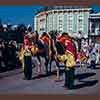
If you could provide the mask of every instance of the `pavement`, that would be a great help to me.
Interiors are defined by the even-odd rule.
[[[97,69],[91,69],[84,66],[85,67],[79,67],[75,69],[75,73],[76,77],[75,82],[75,89],[70,90],[66,88],[63,87],[64,83],[64,73],[61,74],[61,81],[59,82],[55,82],[56,76],[55,72],[48,76],[42,75],[44,76],[38,77],[37,76],[37,67],[33,68],[33,76],[32,80],[24,80],[23,77],[24,79],[23,69],[18,69],[10,71],[4,72],[5,73],[0,73],[0,94],[58,94],[75,95],[100,95],[100,65],[97,65]],[[43,69],[43,73],[44,75],[44,70]],[[53,67],[54,69],[54,66]]]

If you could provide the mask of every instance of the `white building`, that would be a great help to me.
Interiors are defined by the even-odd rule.
[[[89,25],[90,32],[91,34],[89,35],[100,35],[100,13],[92,13],[94,14],[90,14],[89,20],[90,24],[89,22],[90,27]]]
[[[55,7],[50,8],[52,7],[47,7],[49,8],[45,11],[43,11],[39,13],[35,16],[35,25],[34,29],[38,31],[40,33],[44,32],[44,31],[48,32],[54,30],[54,31],[67,32],[71,34],[71,33],[75,33],[71,35],[74,35],[76,32],[77,34],[80,30],[83,34],[83,36],[87,37],[88,35],[88,23],[89,25],[88,21],[89,15],[91,8],[86,8],[78,7],[80,8],[76,7],[75,8],[73,7],[69,7],[69,8],[66,6],[53,6]]]

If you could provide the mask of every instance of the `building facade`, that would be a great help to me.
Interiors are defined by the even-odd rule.
[[[89,24],[90,26],[89,25],[90,32],[88,33],[92,33],[89,35],[100,35],[100,13],[92,13],[94,14],[90,14],[89,20]]]
[[[90,44],[92,40],[94,42],[96,47],[98,51],[97,56],[97,62],[100,62],[100,13],[92,13],[91,15],[90,13],[89,22],[89,36],[90,40],[89,38],[90,42]]]
[[[80,31],[84,34],[82,35],[86,37],[88,36],[88,32],[89,28],[88,30],[89,23],[88,21],[91,8],[69,8],[61,6],[55,6],[45,11],[43,11],[39,13],[35,16],[35,25],[34,29],[38,31],[40,33],[45,32],[43,31],[49,32],[53,30],[54,31],[63,32],[74,33],[74,34],[79,32]]]

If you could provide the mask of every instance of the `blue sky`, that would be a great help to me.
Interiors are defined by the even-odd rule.
[[[29,24],[33,25],[34,17],[35,12],[39,9],[43,7],[41,6],[0,6],[0,17],[1,19],[3,24],[11,23],[14,24],[18,24],[22,23],[28,25]]]
[[[2,23],[7,24],[8,22],[14,24],[18,24],[22,23],[27,25],[28,24],[34,25],[33,24],[34,19],[33,21],[34,17],[34,15],[37,10],[43,7],[44,6],[37,5],[39,6],[0,6],[0,18],[2,19]],[[92,6],[92,8],[98,12],[100,12],[100,6]]]
[[[92,6],[92,7],[96,12],[100,12],[100,6]]]

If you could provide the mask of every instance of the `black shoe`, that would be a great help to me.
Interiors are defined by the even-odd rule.
[[[51,74],[47,71],[46,70],[46,75],[50,75]]]
[[[50,76],[52,72],[50,71],[48,73]]]
[[[74,89],[74,86],[68,86],[68,89]]]
[[[27,80],[24,76],[23,80]]]
[[[68,86],[66,85],[62,86],[66,88]]]
[[[92,68],[90,69],[97,69],[94,67]]]
[[[91,66],[87,66],[87,68],[91,68]]]
[[[33,78],[28,78],[24,77],[23,80],[31,80]]]
[[[31,80],[33,78],[29,77],[28,76],[27,80]]]
[[[31,78],[29,78],[26,80],[31,80]]]
[[[61,87],[63,87],[63,88],[67,89],[69,88],[65,85]]]

